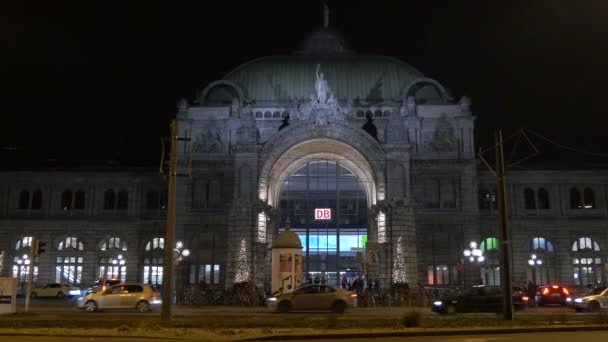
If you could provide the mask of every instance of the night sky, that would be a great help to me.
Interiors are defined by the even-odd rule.
[[[266,55],[291,53],[306,34],[322,24],[322,1],[231,1],[165,2],[162,6],[143,1],[101,2],[77,2],[41,1],[37,4],[16,1],[13,5],[2,3],[0,27],[2,84],[1,99],[0,160],[1,166],[16,167],[41,162],[67,166],[105,164],[111,161],[122,165],[157,164],[160,151],[160,137],[168,135],[168,126],[180,98],[194,99],[196,92],[243,62]],[[407,62],[446,86],[456,99],[465,94],[471,98],[479,145],[487,146],[491,141],[494,128],[502,128],[506,135],[521,127],[526,127],[563,144],[586,150],[608,153],[608,145],[604,141],[608,112],[605,108],[608,79],[608,1],[327,1],[330,7],[330,25],[344,34],[353,50],[396,57]],[[545,156],[568,158],[569,154],[537,139],[539,147]]]

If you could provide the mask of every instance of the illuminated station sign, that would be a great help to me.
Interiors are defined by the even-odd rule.
[[[327,208],[319,208],[315,209],[315,220],[331,220],[331,209]]]

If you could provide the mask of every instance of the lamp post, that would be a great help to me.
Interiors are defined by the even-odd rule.
[[[464,257],[471,263],[473,264],[477,264],[481,263],[485,261],[485,258],[483,254],[483,250],[479,249],[478,246],[477,242],[473,241],[472,240],[469,244],[469,248],[465,249],[463,252]]]
[[[23,274],[23,270],[25,269],[29,270],[29,269],[31,262],[29,258],[28,254],[23,254],[22,256],[15,261],[18,266],[19,270],[19,277],[21,289],[23,292],[23,288],[24,280],[22,276]],[[30,294],[24,294],[27,296]]]
[[[538,284],[537,273],[537,271],[538,267],[542,266],[543,262],[543,260],[539,258],[536,254],[531,254],[530,259],[529,258],[528,263],[531,267],[532,275],[532,279],[533,283]]]
[[[190,255],[190,250],[184,248],[183,242],[177,241],[173,250],[173,262],[174,266],[171,270],[176,273],[176,269],[180,262]],[[176,276],[174,273],[172,276],[171,292],[172,290],[172,304],[175,304],[176,300]]]

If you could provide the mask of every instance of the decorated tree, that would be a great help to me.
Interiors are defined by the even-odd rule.
[[[234,282],[237,284],[247,282],[249,279],[249,266],[247,258],[246,249],[246,240],[241,240],[237,265],[237,268]]]
[[[396,248],[396,255],[393,264],[393,269],[392,278],[393,284],[406,283],[405,265],[404,260],[402,253],[401,240],[400,236],[397,241]]]

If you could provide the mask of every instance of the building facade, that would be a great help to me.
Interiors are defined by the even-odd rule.
[[[496,221],[495,180],[481,165],[475,154],[474,121],[468,97],[453,100],[443,85],[406,63],[390,57],[354,52],[340,34],[327,27],[311,32],[293,54],[258,58],[242,65],[205,87],[194,101],[181,101],[177,114],[179,135],[191,139],[179,142],[179,170],[191,176],[178,178],[176,236],[192,253],[178,266],[178,284],[210,283],[228,287],[237,282],[252,281],[262,288],[270,286],[271,246],[288,218],[303,247],[303,278],[337,285],[363,275],[385,289],[394,281],[435,286],[466,286],[476,284],[499,284],[500,276],[497,251],[499,236]],[[34,262],[36,283],[59,282],[87,285],[99,277],[119,277],[130,282],[161,283],[167,182],[152,169],[0,172],[0,275],[22,277],[27,267],[23,257],[33,238],[47,242],[47,251]],[[604,282],[607,276],[608,220],[608,173],[600,170],[574,171],[542,170],[508,173],[508,202],[514,281],[522,284],[529,280],[539,284],[557,282],[572,285]],[[478,243],[485,258],[471,262],[462,254],[472,240]]]

